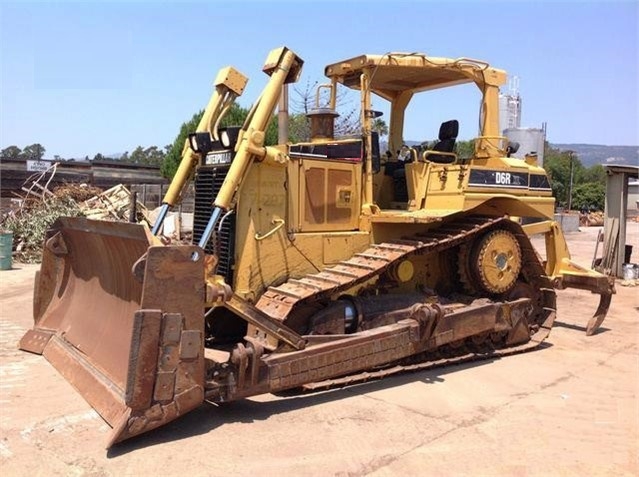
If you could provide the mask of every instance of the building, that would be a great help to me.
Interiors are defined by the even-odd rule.
[[[34,161],[23,159],[10,159],[2,158],[0,162],[0,196],[5,197],[14,197],[21,194],[22,186],[31,178],[35,178],[42,173],[51,174],[48,188],[52,190],[57,186],[67,183],[84,183],[104,189],[120,184],[127,186],[135,184],[168,184],[168,180],[161,176],[159,166],[142,165],[122,162],[115,160],[89,161],[58,161],[44,160]]]

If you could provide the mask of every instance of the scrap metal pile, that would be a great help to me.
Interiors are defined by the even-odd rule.
[[[99,188],[84,184],[69,183],[49,190],[48,186],[55,172],[55,165],[47,171],[30,178],[22,188],[23,194],[19,195],[14,202],[14,206],[0,218],[0,228],[13,231],[14,259],[24,263],[40,263],[42,256],[43,240],[46,232],[59,216],[85,216],[91,219],[117,221],[132,221],[141,222],[147,220],[148,210],[141,204],[135,203],[135,214],[132,218],[131,210],[134,200],[130,191],[121,184],[105,191]]]

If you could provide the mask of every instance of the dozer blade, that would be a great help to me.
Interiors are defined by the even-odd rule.
[[[43,355],[83,396],[113,429],[108,446],[161,425],[198,406],[203,400],[204,367],[203,336],[204,277],[203,252],[199,247],[153,246],[148,230],[141,225],[87,220],[83,218],[60,218],[47,234],[41,269],[36,278],[34,301],[35,326],[20,340],[20,348]]]

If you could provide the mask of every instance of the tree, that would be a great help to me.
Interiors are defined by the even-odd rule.
[[[361,126],[359,112],[355,109],[350,109],[341,114],[336,120],[334,130],[335,136],[347,136],[361,134]]]
[[[388,125],[386,123],[382,118],[375,118],[372,122],[372,130],[373,132],[377,132],[379,137],[381,138],[388,135],[389,131]]]
[[[308,80],[307,81],[303,88],[301,85],[297,84],[293,87],[293,93],[290,98],[290,108],[298,114],[307,115],[315,106],[315,93],[318,82],[316,81],[312,83]]]
[[[166,150],[168,150],[168,145],[161,149],[156,146],[148,146],[150,147],[137,146],[130,154],[128,151],[121,155],[119,159],[122,162],[131,163],[140,165],[157,166],[161,166],[166,156]]]
[[[571,205],[571,209],[590,209],[603,210],[605,195],[606,172],[602,165],[598,164],[585,169],[578,156],[573,153],[553,148],[546,143],[544,162],[544,167],[549,175],[554,196],[558,205],[566,207],[569,202],[571,175],[571,160],[572,162],[572,181],[573,185]]]
[[[165,154],[164,150],[160,150],[157,146],[152,146],[145,149],[146,160],[148,165],[157,166],[161,166],[162,163],[166,154]]]
[[[92,160],[95,161],[101,161],[105,159],[103,155],[101,153],[97,153],[93,158]]]
[[[558,205],[565,207],[568,205],[568,197],[570,192],[571,172],[571,166],[572,168],[573,191],[575,185],[578,184],[578,180],[583,174],[584,168],[581,162],[577,156],[573,154],[571,159],[571,153],[568,151],[563,151],[547,146],[544,157],[544,167],[550,177],[553,193]]]
[[[23,157],[29,160],[41,160],[44,155],[45,149],[41,144],[37,143],[25,147],[22,153]]]
[[[129,162],[136,164],[144,164],[145,160],[145,155],[144,150],[141,146],[137,146],[130,155],[129,158]]]
[[[595,183],[606,184],[606,173],[604,168],[601,164],[597,164],[585,169],[584,169],[579,178],[579,182],[590,183]]]
[[[310,140],[311,131],[309,118],[303,113],[289,114],[289,141],[293,143],[305,142]]]
[[[605,184],[598,182],[588,182],[577,185],[573,190],[572,208],[579,210],[603,210],[605,206]]]
[[[0,158],[5,159],[16,159],[20,158],[22,152],[20,148],[14,145],[11,145],[1,151],[0,152]]]
[[[455,146],[456,152],[459,158],[469,158],[474,155],[475,147],[475,140],[469,140],[465,141],[461,140],[457,141]]]
[[[174,141],[170,150],[167,154],[161,166],[160,171],[162,175],[167,178],[172,179],[175,174],[180,163],[185,142],[189,134],[195,132],[198,124],[203,115],[204,111],[202,110],[193,115],[189,121],[182,123],[178,135]]]
[[[265,140],[264,144],[268,146],[276,145],[278,142],[278,124],[277,117],[274,115],[271,119],[267,127],[265,134]],[[226,125],[224,122],[224,120],[222,125]],[[227,124],[230,125],[232,124]]]

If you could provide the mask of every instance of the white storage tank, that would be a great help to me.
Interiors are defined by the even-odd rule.
[[[517,142],[520,146],[517,152],[511,156],[523,159],[525,155],[534,152],[536,152],[538,156],[538,164],[543,164],[545,137],[545,132],[543,129],[535,128],[509,128],[504,130],[504,135],[512,142]]]

